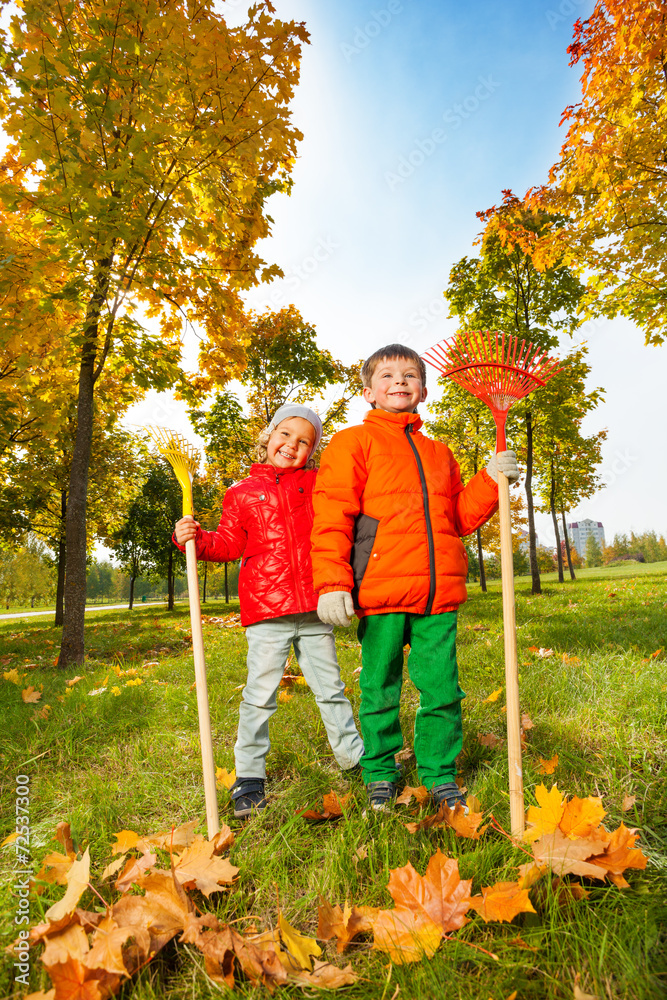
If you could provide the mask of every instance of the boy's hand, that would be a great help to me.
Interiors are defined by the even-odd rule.
[[[344,627],[348,627],[354,611],[354,607],[351,594],[344,590],[323,594],[319,597],[317,609],[318,616],[323,623]]]
[[[191,515],[187,515],[175,523],[174,535],[179,544],[183,545],[188,541],[195,538],[197,531],[201,526]]]
[[[489,476],[497,483],[498,481],[498,470],[502,471],[511,485],[519,479],[520,474],[517,462],[516,453],[510,449],[496,454],[493,454],[487,465],[486,470]]]

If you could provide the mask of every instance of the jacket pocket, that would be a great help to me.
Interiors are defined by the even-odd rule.
[[[358,606],[359,590],[365,574],[373,547],[380,520],[365,514],[359,514],[355,520],[353,544],[351,552],[350,561],[353,572],[354,584],[352,595],[355,606]]]

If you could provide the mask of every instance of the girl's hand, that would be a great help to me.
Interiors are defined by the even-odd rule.
[[[201,526],[191,515],[187,515],[175,523],[174,535],[179,544],[184,545],[186,542],[195,538],[197,531]]]

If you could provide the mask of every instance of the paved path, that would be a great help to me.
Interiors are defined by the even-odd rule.
[[[0,614],[0,619],[22,618],[41,615],[51,615],[55,614],[55,609],[47,609],[38,611],[28,611],[20,613],[10,613]],[[122,604],[95,606],[86,606],[86,612],[90,611],[94,611],[118,609],[125,609],[129,610],[127,602]],[[134,610],[144,608],[160,606],[167,602],[148,602],[144,603],[139,601],[134,603]]]

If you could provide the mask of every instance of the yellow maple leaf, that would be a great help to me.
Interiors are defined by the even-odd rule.
[[[529,842],[537,839],[546,833],[552,833],[557,829],[563,813],[564,805],[561,793],[555,784],[548,792],[545,785],[541,784],[534,790],[539,806],[530,806],[527,811],[526,819],[529,826],[524,836],[525,840]]]
[[[90,864],[89,851],[87,848],[81,859],[74,861],[67,875],[67,889],[65,895],[46,911],[45,919],[55,922],[73,911],[77,905],[82,894],[89,882],[89,874]]]
[[[217,788],[225,788],[229,790],[236,781],[236,777],[235,768],[228,772],[226,768],[221,767],[217,767],[215,773]]]
[[[503,687],[500,688],[492,692],[487,698],[483,700],[483,703],[493,703],[497,701],[499,697],[503,690]]]
[[[307,937],[290,925],[281,912],[278,914],[278,925],[283,942],[289,952],[297,962],[301,969],[310,970],[312,966],[311,956],[319,957],[322,953],[314,938]]]
[[[559,758],[557,753],[551,759],[545,760],[539,757],[539,764],[538,773],[545,775],[553,774],[558,764]]]
[[[34,703],[40,700],[43,695],[31,685],[21,691],[22,701],[27,704]]]
[[[3,673],[3,678],[8,681],[15,684],[19,684],[21,679],[19,676],[16,666],[10,670]]]
[[[470,897],[469,907],[477,911],[485,922],[494,921],[511,921],[519,912],[536,912],[530,901],[527,888],[522,888],[518,882],[500,882],[488,887],[482,887],[481,896]]]

